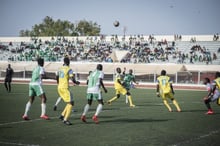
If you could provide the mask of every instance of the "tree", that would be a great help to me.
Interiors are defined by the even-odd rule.
[[[100,35],[100,27],[97,23],[93,23],[92,21],[89,22],[85,20],[81,20],[78,24],[74,24],[69,21],[65,20],[63,21],[59,19],[55,21],[50,17],[48,16],[46,16],[41,24],[35,24],[32,28],[32,30],[21,30],[19,33],[20,36],[28,36],[32,37],[43,36],[79,36],[77,35],[86,36],[95,36]]]

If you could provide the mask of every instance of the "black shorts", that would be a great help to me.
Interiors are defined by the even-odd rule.
[[[11,82],[13,80],[10,78],[5,78],[5,82]]]

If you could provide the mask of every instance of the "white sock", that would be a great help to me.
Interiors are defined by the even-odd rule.
[[[126,105],[128,102],[128,96],[126,94]]]
[[[61,100],[61,97],[59,97],[56,102],[55,105],[56,107],[58,105]]]
[[[97,105],[95,116],[98,116],[99,114],[102,110],[103,105],[102,104],[98,104],[98,107]]]
[[[47,104],[43,103],[41,105],[41,116],[45,115],[46,113],[46,105]]]
[[[87,103],[84,108],[84,111],[82,115],[86,115],[90,107],[89,103],[88,105]]]
[[[29,102],[31,101],[27,102],[25,109],[24,117],[25,116],[27,116],[29,109],[30,111],[31,106],[31,102]]]

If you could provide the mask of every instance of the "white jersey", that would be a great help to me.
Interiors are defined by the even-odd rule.
[[[217,88],[214,92],[213,96],[211,97],[211,101],[215,101],[219,98],[220,94],[219,90]],[[213,88],[213,84],[207,83],[206,86],[207,91],[210,92]]]

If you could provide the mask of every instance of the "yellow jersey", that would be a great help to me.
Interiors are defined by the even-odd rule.
[[[122,85],[118,82],[119,80],[122,84],[122,78],[121,74],[119,74],[117,73],[115,77],[114,85],[115,89],[123,88],[122,87]]]
[[[166,94],[167,93],[171,92],[170,83],[173,83],[170,81],[170,77],[166,76],[159,76],[157,79],[157,81],[159,85],[160,90],[161,92]]]
[[[219,77],[215,79],[214,82],[214,83],[219,90],[220,88],[220,77]]]
[[[59,70],[58,72],[59,80],[58,88],[68,88],[69,86],[69,78],[74,76],[73,71],[69,66],[62,66]]]

